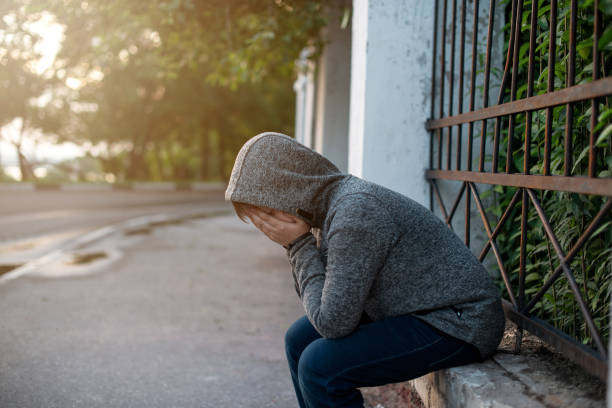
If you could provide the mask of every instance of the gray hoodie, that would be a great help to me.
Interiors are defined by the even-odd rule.
[[[263,133],[247,141],[238,154],[225,195],[225,199],[272,208],[299,216],[316,229],[316,234],[305,234],[294,241],[287,252],[297,290],[309,320],[323,337],[334,338],[346,336],[356,329],[364,312],[373,320],[410,313],[445,333],[477,346],[483,359],[494,352],[502,336],[505,322],[498,289],[483,266],[450,229],[427,209],[414,201],[394,191],[351,175],[341,173],[329,160],[284,134]]]

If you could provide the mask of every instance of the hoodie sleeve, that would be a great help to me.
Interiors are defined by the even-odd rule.
[[[389,251],[396,241],[398,234],[394,223],[375,198],[365,194],[354,194],[346,197],[331,210],[331,221],[327,237],[328,249],[327,266],[323,261],[314,236],[307,236],[294,244],[289,251],[289,258],[298,290],[307,316],[312,324],[323,337],[334,338],[346,336],[358,326],[371,286],[378,272],[386,261]]]

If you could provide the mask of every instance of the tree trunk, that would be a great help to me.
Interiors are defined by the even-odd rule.
[[[219,176],[222,181],[227,181],[229,177],[226,174],[226,162],[225,155],[227,147],[223,136],[219,133],[217,134],[218,140],[218,168]]]
[[[210,179],[210,170],[211,148],[210,133],[207,131],[205,126],[202,126],[202,130],[200,134],[200,179],[205,181]]]

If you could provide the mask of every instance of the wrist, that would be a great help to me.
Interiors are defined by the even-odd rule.
[[[287,244],[282,246],[287,250],[290,250],[294,245],[303,239],[311,235],[312,235],[310,231],[308,231],[303,234],[299,236]]]

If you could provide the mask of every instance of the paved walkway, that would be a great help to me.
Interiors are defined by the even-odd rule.
[[[213,218],[195,219],[179,223],[159,222],[147,228],[117,231],[98,242],[54,262],[41,267],[39,272],[0,283],[0,408],[57,407],[297,407],[283,353],[283,336],[286,329],[303,311],[295,294],[284,250],[232,215]],[[78,263],[93,259],[91,263]]]

